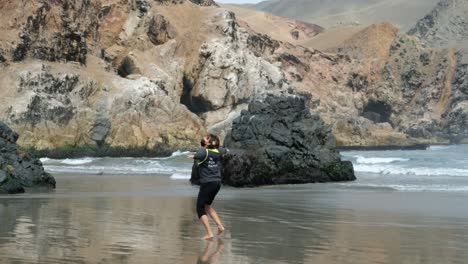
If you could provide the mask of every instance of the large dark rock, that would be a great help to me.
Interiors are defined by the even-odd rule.
[[[32,187],[36,187],[55,188],[56,183],[54,178],[48,173],[44,171],[40,160],[32,157],[29,153],[18,150],[16,143],[19,135],[13,131],[6,125],[2,122],[0,122],[0,193],[20,193],[25,192],[25,188]]]
[[[225,143],[226,147],[233,149],[225,158],[223,162],[223,183],[237,187],[276,184],[290,184],[337,181],[349,181],[356,180],[351,162],[340,160],[340,155],[336,147],[335,137],[331,134],[331,129],[317,116],[310,113],[304,97],[293,95],[266,95],[265,99],[259,99],[251,102],[247,110],[243,111],[240,116],[233,123],[232,131],[226,136]]]

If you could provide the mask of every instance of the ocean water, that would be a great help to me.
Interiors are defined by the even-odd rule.
[[[449,192],[468,192],[468,145],[453,145],[449,146],[432,146],[426,150],[373,151],[350,151],[342,152],[343,159],[352,161],[358,180],[354,182],[342,183],[338,185],[342,188],[361,189],[383,188],[398,191],[426,191]],[[45,158],[41,159],[47,171],[54,173],[112,174],[164,174],[175,180],[189,180],[192,163],[185,157],[189,152],[178,151],[166,158],[89,158],[56,160]]]
[[[46,171],[53,173],[70,173],[95,174],[116,174],[121,175],[148,174],[160,174],[167,175],[174,179],[189,179],[191,174],[192,162],[185,156],[191,153],[187,151],[175,151],[170,157],[156,158],[94,158],[88,157],[76,159],[64,159],[60,160],[45,158],[40,158]]]
[[[196,216],[195,206],[198,188],[187,183],[192,162],[184,156],[188,153],[179,151],[166,158],[87,158],[62,160],[42,159],[46,169],[57,179],[57,189],[45,192],[32,190],[28,193],[15,195],[0,195],[0,263],[160,263],[164,264],[207,263],[272,263],[276,264],[307,263],[358,263],[362,264],[385,263],[468,263],[468,175],[467,170],[468,146],[435,146],[425,151],[351,151],[342,153],[343,158],[354,162],[358,180],[353,182],[297,185],[268,186],[240,189],[223,187],[213,204],[226,227],[226,233],[212,242],[201,240],[204,231]]]
[[[468,145],[454,145],[450,146],[432,146],[425,150],[376,151],[356,151],[342,152],[343,159],[352,160],[358,179],[356,182],[343,184],[342,187],[357,188],[386,188],[398,191],[417,191],[450,192],[468,192]]]

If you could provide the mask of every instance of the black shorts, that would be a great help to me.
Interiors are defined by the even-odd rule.
[[[202,183],[200,186],[199,192],[197,200],[197,213],[199,218],[204,215],[206,215],[205,206],[206,205],[211,205],[221,187],[221,183],[220,181],[216,181],[214,182]]]

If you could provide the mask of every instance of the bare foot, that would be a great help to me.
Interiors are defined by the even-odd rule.
[[[201,239],[207,240],[211,240],[215,237],[214,236],[213,234],[209,234],[205,236]]]
[[[222,226],[218,226],[218,234],[216,235],[221,235],[225,230],[226,229]]]

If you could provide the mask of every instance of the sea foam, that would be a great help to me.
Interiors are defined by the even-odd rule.
[[[409,159],[393,157],[380,158],[376,157],[371,157],[355,156],[356,160],[356,163],[361,164],[378,164],[389,163],[400,162],[409,161]]]
[[[419,167],[413,167],[407,168],[398,166],[386,165],[368,165],[356,164],[353,169],[357,172],[363,172],[383,174],[406,175],[431,176],[451,176],[468,177],[468,169],[452,168],[441,168]]]

